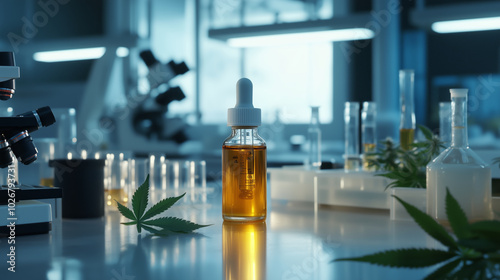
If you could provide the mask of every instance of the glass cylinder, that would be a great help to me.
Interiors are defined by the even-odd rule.
[[[345,143],[344,166],[344,170],[349,171],[358,171],[360,166],[359,145],[359,102],[346,102],[345,105],[344,115],[345,127]]]
[[[125,158],[123,153],[108,153],[106,155],[104,171],[104,184],[105,192],[107,200],[107,205],[112,205],[115,200],[125,205],[129,202],[128,184],[130,172],[129,167],[129,161]]]
[[[40,180],[39,184],[42,186],[46,186],[53,187],[54,179],[54,173],[53,168],[49,166],[49,161],[55,159],[55,152],[57,145],[57,139],[53,138],[43,138],[41,139],[36,139],[36,144],[38,152],[38,158],[37,162],[39,165],[39,170]]]
[[[400,115],[400,145],[403,149],[408,150],[413,142],[416,125],[415,115],[414,110],[414,70],[400,70],[399,73],[400,97],[401,117]]]
[[[77,134],[76,115],[76,110],[73,108],[56,108],[52,110],[56,120],[57,129],[58,143],[56,152],[55,157],[60,159],[67,158],[70,152],[73,156],[76,151]]]
[[[439,135],[440,139],[444,144],[446,147],[450,146],[451,142],[451,104],[450,102],[440,102],[439,105],[439,120],[440,118]]]
[[[468,218],[471,222],[479,220],[488,219],[492,219],[491,198],[491,170],[479,156],[469,148],[467,134],[467,89],[450,89],[451,95],[452,123],[451,132],[451,146],[444,151],[427,166],[427,213],[443,224],[447,224],[447,218],[445,206],[446,188],[455,197]]]
[[[308,163],[310,169],[320,169],[321,165],[321,132],[319,120],[319,107],[315,106],[311,106],[311,120],[308,129],[309,151]]]
[[[362,137],[363,159],[363,170],[368,171],[373,171],[375,167],[370,167],[368,161],[374,157],[373,153],[377,152],[376,151],[376,102],[364,102],[361,116],[362,120]]]

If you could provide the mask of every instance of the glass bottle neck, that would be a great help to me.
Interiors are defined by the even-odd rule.
[[[451,147],[458,148],[468,148],[467,125],[467,97],[451,97],[452,129],[452,134]]]
[[[259,127],[239,126],[233,126],[232,129],[232,133],[246,133],[251,132],[253,135],[253,133],[257,133],[257,128]]]
[[[256,139],[260,139],[257,132],[257,127],[232,127],[232,131],[231,136],[233,144],[244,145],[248,145],[252,146],[257,145],[259,141]]]
[[[312,107],[311,112],[311,117],[310,126],[318,126],[319,124],[319,107]]]

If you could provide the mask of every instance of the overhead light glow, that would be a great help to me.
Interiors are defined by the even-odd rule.
[[[493,30],[500,29],[500,17],[489,17],[485,18],[465,19],[460,20],[442,21],[433,23],[431,27],[434,32],[441,33],[448,33],[467,32],[480,31]]]
[[[304,43],[332,42],[337,41],[346,41],[370,39],[374,37],[374,33],[372,30],[364,28],[351,28],[347,29],[343,29],[319,31],[296,33],[268,35],[246,37],[232,38],[227,40],[228,45],[235,47],[255,47],[279,45],[284,45]]]
[[[103,56],[106,50],[106,47],[94,47],[96,48],[91,48],[73,49],[53,51],[37,52],[33,54],[33,59],[40,62],[56,62],[71,61],[84,60],[97,59]]]

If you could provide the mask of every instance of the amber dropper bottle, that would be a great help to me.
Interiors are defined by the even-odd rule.
[[[252,92],[253,88],[252,83],[249,79],[243,78],[237,82],[236,89],[236,107],[228,109],[228,126],[232,126],[232,134],[224,141],[222,149],[222,211],[223,219],[227,221],[250,221],[265,220],[267,211],[266,198],[267,173],[266,175],[266,146],[265,141],[257,134],[257,128],[261,123],[261,109],[253,107],[252,100]]]

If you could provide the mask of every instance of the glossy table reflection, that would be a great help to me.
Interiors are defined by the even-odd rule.
[[[113,207],[108,207],[104,218],[83,220],[63,220],[54,223],[51,234],[16,237],[16,273],[8,272],[6,263],[7,239],[0,239],[1,266],[0,279],[69,279],[73,280],[90,279],[123,280],[170,279],[349,279],[422,279],[430,270],[393,269],[352,262],[330,263],[335,258],[357,256],[385,249],[408,247],[440,247],[415,224],[409,221],[390,221],[388,211],[323,207],[315,214],[313,204],[293,204],[274,201],[266,223],[240,224],[222,223],[220,195],[209,198],[210,204],[186,205],[175,206],[168,211],[169,215],[176,216],[212,226],[200,229],[194,234],[182,234],[166,238],[154,237],[147,234],[138,235],[135,227],[120,225],[125,221]]]

